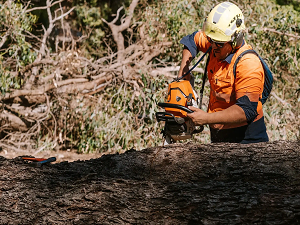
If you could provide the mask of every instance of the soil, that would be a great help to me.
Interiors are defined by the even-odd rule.
[[[12,158],[0,157],[0,224],[208,224],[300,224],[300,143],[280,141],[247,145],[225,143],[221,144],[200,144],[190,143],[169,145],[165,147],[160,147],[145,149],[141,151],[130,150],[121,154],[103,155],[90,160],[64,161],[40,166],[23,160],[19,157]]]

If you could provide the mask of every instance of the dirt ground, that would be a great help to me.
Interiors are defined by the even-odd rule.
[[[33,151],[9,151],[3,150],[1,151],[0,152],[0,156],[2,156],[8,159],[12,159],[23,155],[29,155],[33,156],[37,158],[43,158],[56,157],[56,162],[54,163],[57,163],[65,161],[71,162],[79,160],[88,160],[97,158],[101,157],[104,153],[94,153],[84,154],[79,154],[74,151],[62,151],[58,150],[52,151],[42,151],[37,153]],[[109,153],[105,153],[106,154],[108,154]]]
[[[299,142],[283,142],[278,142],[254,144],[250,145],[230,144],[211,144],[205,145],[192,143],[182,144],[173,144],[166,147],[151,148],[140,151],[130,150],[122,154],[105,155],[87,160],[63,161],[38,167],[17,157],[12,158],[0,157],[0,224],[208,224],[300,224],[300,151]]]

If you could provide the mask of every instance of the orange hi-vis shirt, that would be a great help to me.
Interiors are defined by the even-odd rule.
[[[226,59],[219,61],[211,51],[209,61],[207,68],[207,73],[210,84],[210,97],[208,109],[208,113],[211,113],[221,111],[237,103],[237,99],[246,95],[251,102],[257,102],[257,115],[253,122],[258,120],[263,117],[262,103],[259,101],[262,96],[264,85],[264,70],[259,58],[253,54],[247,54],[243,56],[237,65],[236,72],[236,78],[234,77],[233,70],[234,64],[238,56],[243,52],[253,48],[244,42],[244,43],[236,52],[231,54]],[[206,52],[211,45],[207,40],[204,34],[200,31],[195,34],[194,39],[196,46],[199,51]],[[217,124],[211,125],[212,128],[219,129],[227,129],[247,125],[247,123],[241,123],[239,124],[227,125]]]

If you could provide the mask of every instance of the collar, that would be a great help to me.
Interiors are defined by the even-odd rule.
[[[233,57],[236,52],[235,50],[234,52],[230,53],[223,61],[224,63],[224,61],[228,63],[229,65],[231,62]],[[245,45],[245,41],[243,39],[243,42],[240,48],[244,46]]]

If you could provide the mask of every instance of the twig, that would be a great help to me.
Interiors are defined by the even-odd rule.
[[[46,9],[55,5],[64,1],[65,0],[60,0],[56,2],[55,2],[49,6],[48,5],[46,6],[40,7],[36,7],[25,11],[25,13],[29,13],[29,12],[37,10],[41,10]]]
[[[42,64],[44,65],[47,64],[55,66],[59,63],[56,61],[51,60],[53,59],[44,59],[39,61],[33,62],[34,63],[27,65],[22,71],[21,69],[21,74],[22,74],[34,67]]]
[[[288,36],[291,37],[298,39],[300,39],[300,36],[294,35],[289,33],[277,31],[277,30],[269,28],[263,28],[263,31],[267,31],[275,33],[282,35]]]
[[[117,25],[115,24],[119,18],[119,14],[122,8],[122,7],[118,9],[116,18],[111,22],[107,22],[106,20],[102,18],[102,21],[106,23],[110,28],[111,29],[114,40],[117,44],[118,54],[117,59],[119,64],[120,63],[124,60],[124,55],[122,51],[125,49],[124,42],[124,37],[122,33],[122,31],[123,31],[129,28],[131,20],[133,16],[134,9],[135,9],[138,3],[138,0],[133,0],[130,5],[129,7],[128,14],[122,21],[121,19],[121,25]]]
[[[0,44],[0,48],[2,48],[2,47],[5,43],[8,37],[9,35],[10,37],[11,31],[10,33],[10,28],[2,38]]]
[[[86,93],[84,94],[87,95],[92,95],[97,93],[103,90],[110,82],[109,82],[99,85],[101,87],[97,87],[96,90]]]
[[[49,84],[37,89],[29,90],[16,90],[11,93],[5,93],[7,94],[3,97],[2,95],[0,98],[0,100],[5,100],[21,96],[25,96],[30,95],[30,96],[37,95],[42,95],[48,91],[53,89],[57,87],[60,87],[65,85],[72,84],[88,82],[88,79],[80,78],[82,79],[71,79],[58,82],[53,84]]]
[[[157,68],[155,70],[151,71],[151,75],[155,76],[158,75],[164,75],[164,73],[172,72],[176,72],[179,71],[180,67],[178,66],[174,67],[171,67]],[[193,71],[201,73],[204,73],[204,70],[201,68],[195,68]]]
[[[285,106],[288,104],[287,102],[282,99],[273,92],[271,92],[271,95]]]
[[[40,53],[36,60],[36,61],[40,61],[43,55],[44,57],[45,53],[45,49],[47,48],[46,43],[47,40],[49,35],[50,35],[55,25],[54,23],[58,20],[59,20],[72,12],[75,8],[76,7],[73,7],[65,13],[53,19],[51,9],[52,5],[50,0],[47,0],[46,3],[47,5],[45,9],[47,9],[49,23],[48,30],[44,29],[44,35],[42,41],[42,42],[39,53]],[[59,1],[55,3],[59,3],[62,1]]]

